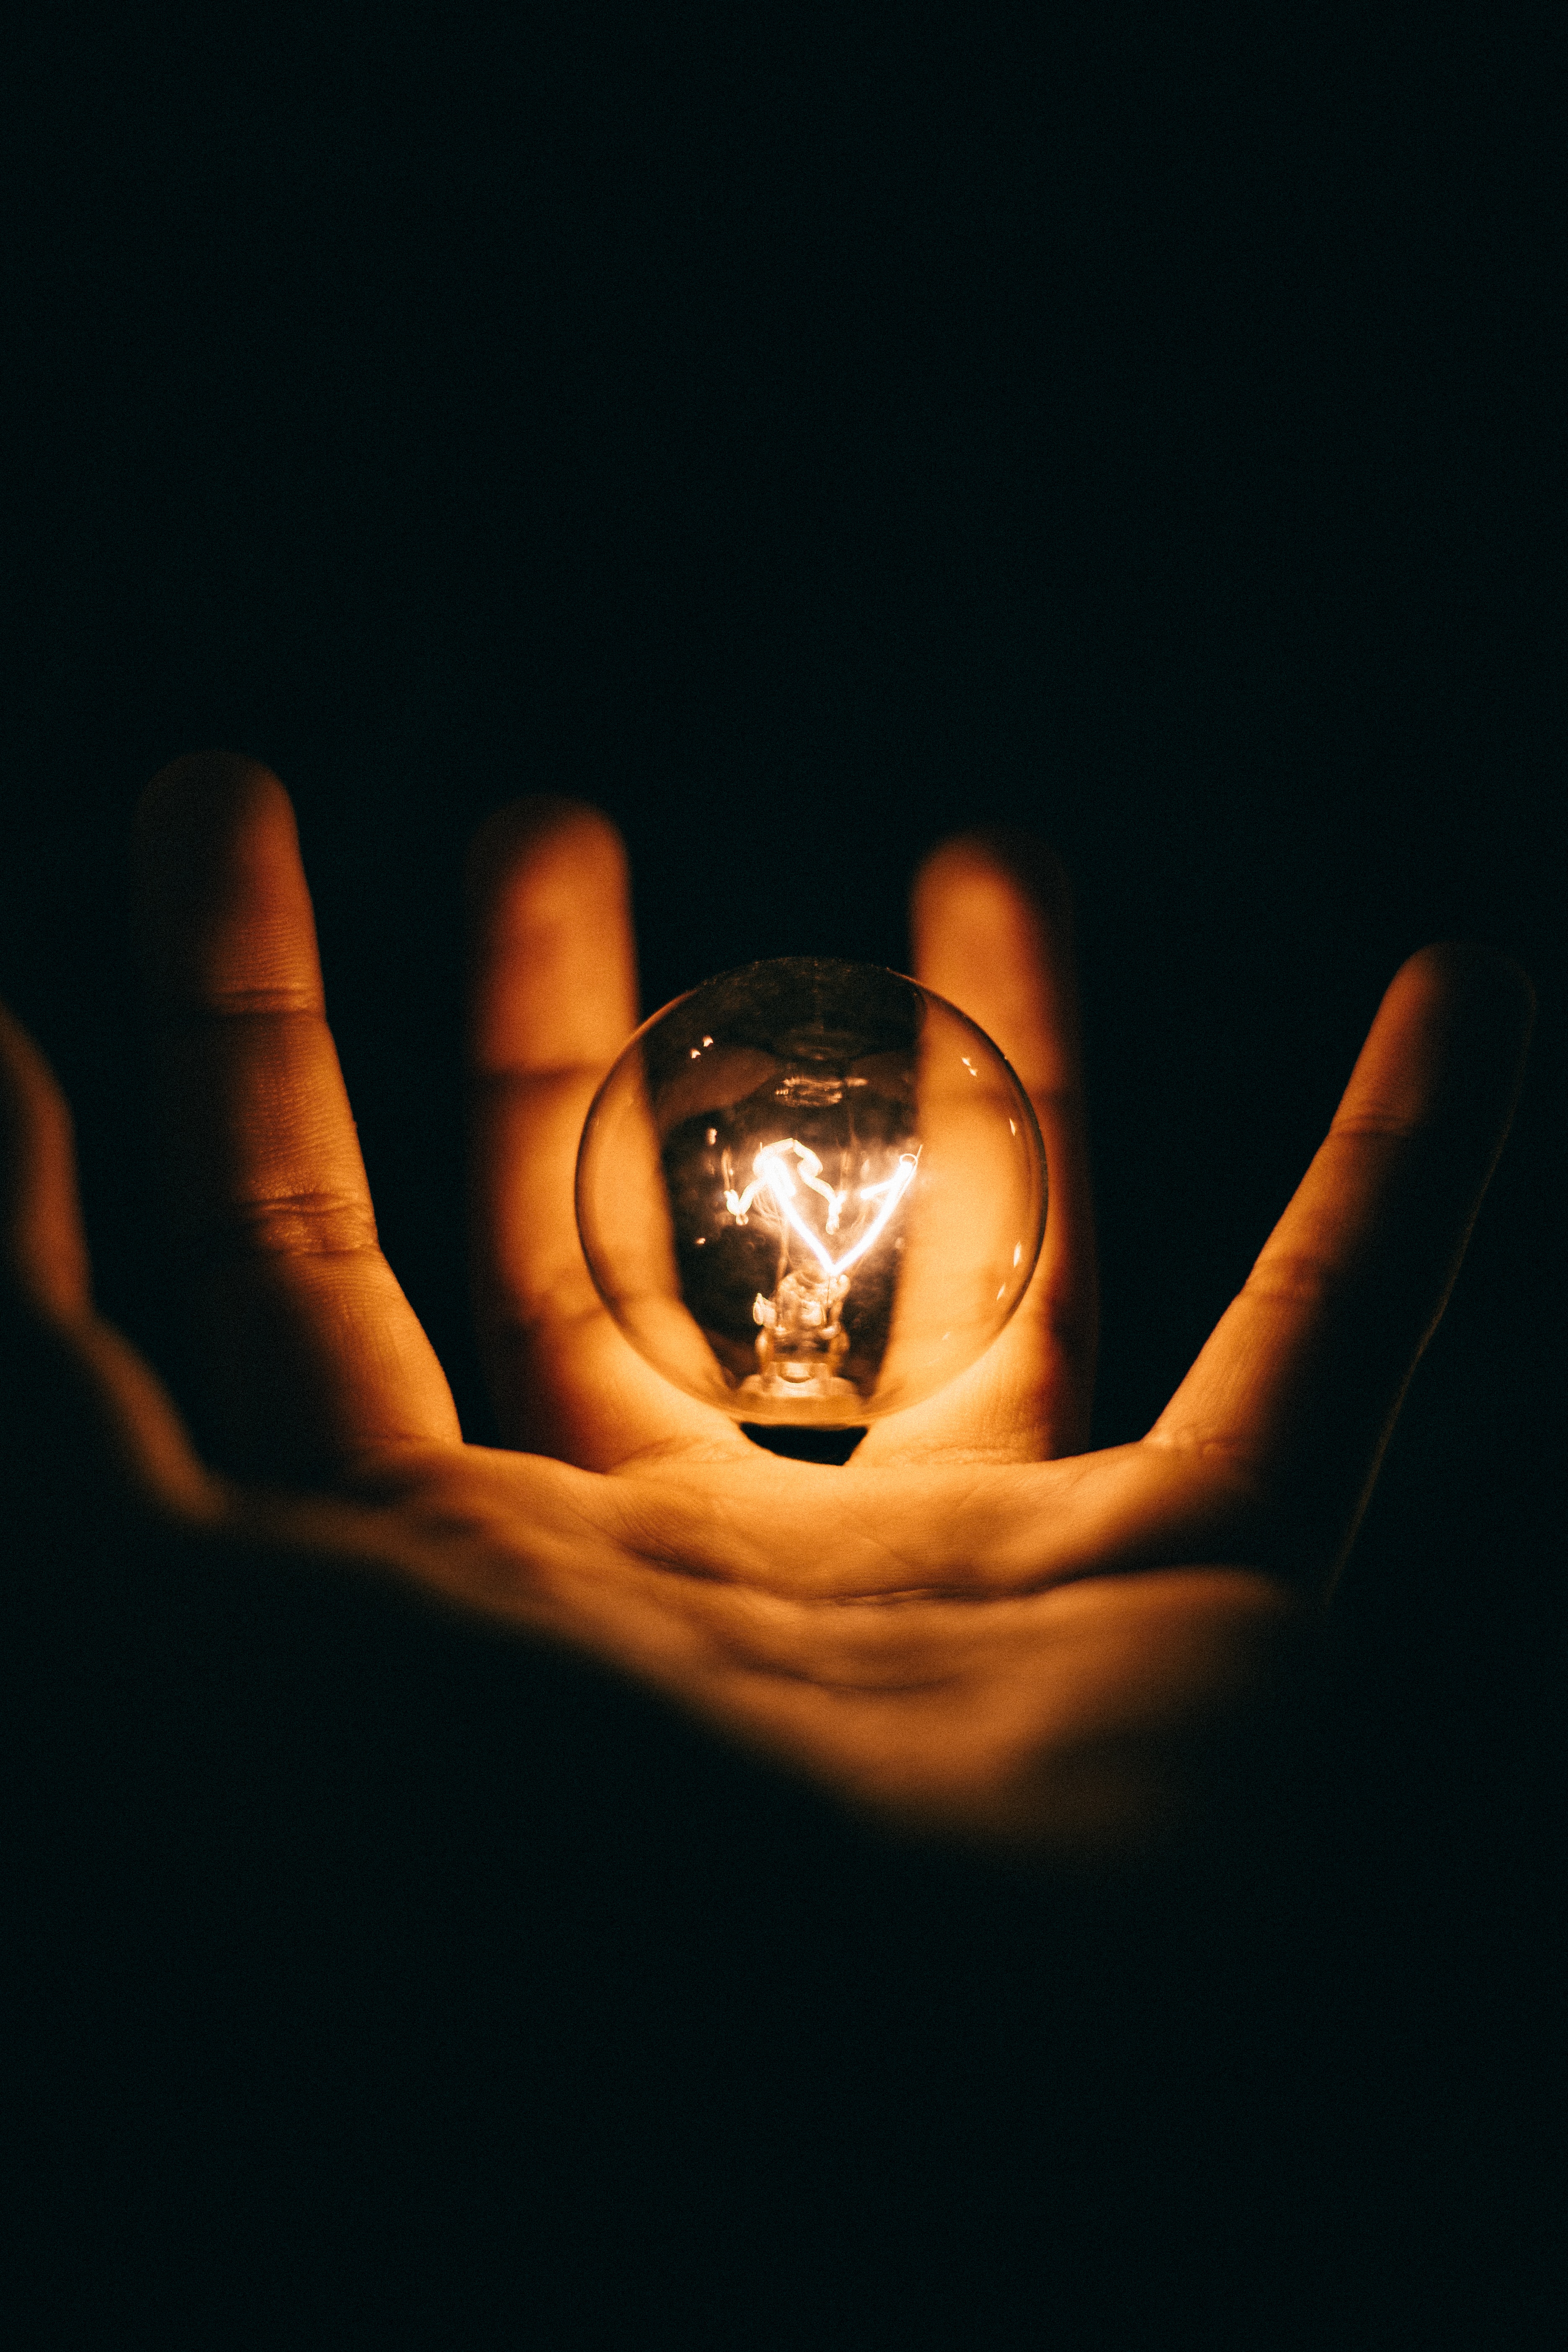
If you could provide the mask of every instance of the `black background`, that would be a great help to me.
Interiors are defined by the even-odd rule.
[[[1533,1076],[1449,1318],[1416,1382],[1342,1601],[1337,1686],[1226,1869],[1131,1906],[889,1853],[596,1681],[370,1601],[258,1581],[229,1612],[170,1570],[96,1569],[43,1642],[63,1689],[37,1850],[88,1854],[43,1906],[60,1985],[36,2177],[99,2216],[49,2292],[167,2341],[184,2295],[217,2296],[221,2341],[349,2340],[355,2326],[475,2342],[531,2313],[541,2342],[801,2343],[1089,2341],[1146,2294],[1132,2341],[1379,2342],[1466,2314],[1458,2341],[1520,2345],[1550,2332],[1550,1846],[1560,1831],[1563,1075],[1561,184],[1549,11],[1110,9],[1058,25],[1033,12],[911,8],[886,24],[796,11],[194,12],[160,26],[40,12],[9,145],[1,982],[73,1094],[103,1299],[181,1384],[144,1146],[123,895],[130,808],[165,759],[217,741],[265,757],[296,794],[336,1026],[389,1254],[449,1367],[470,1433],[489,1434],[464,1321],[459,1076],[462,847],[479,818],[519,791],[577,792],[612,813],[632,848],[647,1007],[715,970],[773,951],[904,959],[902,898],[919,852],[960,824],[1021,823],[1057,842],[1078,891],[1107,1298],[1101,1437],[1146,1427],[1247,1267],[1316,1143],[1387,977],[1425,940],[1479,937],[1519,955],[1542,995]],[[147,1675],[81,1680],[107,1622]]]

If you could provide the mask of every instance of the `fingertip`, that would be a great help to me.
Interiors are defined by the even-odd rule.
[[[515,802],[490,817],[475,838],[468,865],[471,923],[471,1046],[477,1068],[491,1072],[609,1062],[637,1022],[637,991],[627,856],[619,833],[607,817],[588,803],[542,795]]]
[[[913,880],[910,901],[911,948],[916,976],[976,1018],[1003,1042],[995,1024],[1026,1034],[1043,1012],[1054,1028],[1076,1020],[1071,899],[1065,866],[1049,845],[1016,831],[993,829],[957,835],[942,843],[923,860]],[[1031,1003],[1043,991],[1050,1004]]]
[[[1077,1085],[1079,1026],[1069,891],[1063,862],[1049,845],[1024,834],[995,829],[959,835],[942,844],[924,860],[915,878],[910,912],[915,977],[969,1015],[997,1043],[1033,1095]]]
[[[1537,999],[1533,982],[1520,963],[1505,952],[1477,941],[1452,940],[1429,943],[1412,954],[1400,968],[1391,987],[1416,990],[1434,1002],[1462,1003],[1494,1022],[1500,1033],[1516,1034],[1521,1045],[1527,1041],[1535,1015]]]
[[[136,813],[134,869],[137,927],[146,975],[155,996],[209,998],[236,987],[319,996],[313,917],[302,867],[292,801],[277,776],[259,761],[224,750],[185,755],[161,771],[144,790]]]
[[[970,901],[979,913],[1000,898],[1011,899],[1022,895],[1055,932],[1071,927],[1071,892],[1064,863],[1052,845],[1019,828],[975,828],[942,840],[921,861],[911,884],[911,910],[917,925],[941,906],[950,908]]]
[[[1489,946],[1466,940],[1428,943],[1405,960],[1388,987],[1351,1088],[1353,1110],[1363,1114],[1380,1104],[1390,1118],[1412,1124],[1458,1117],[1491,1124],[1509,1116],[1522,1078],[1535,1013],[1535,988],[1514,958]]]
[[[591,803],[560,795],[541,794],[520,797],[490,814],[472,835],[466,863],[470,903],[480,913],[513,881],[524,876],[543,886],[551,881],[626,886],[628,866],[623,837],[609,817]]]
[[[221,840],[245,823],[270,818],[293,824],[292,804],[284,787],[269,768],[245,754],[215,748],[182,756],[161,770],[145,787],[137,804],[135,823],[138,845],[155,853],[168,845],[195,845],[205,840]]]

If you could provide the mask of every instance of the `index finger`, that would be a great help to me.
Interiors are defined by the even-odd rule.
[[[507,1442],[604,1470],[640,1454],[697,1444],[744,1446],[725,1420],[675,1389],[638,1358],[597,1297],[577,1236],[574,1181],[579,1138],[595,1090],[637,1024],[636,972],[625,854],[615,829],[595,809],[567,800],[539,798],[516,803],[493,817],[476,839],[470,869],[474,903],[472,1051],[477,1310],[493,1391]]]
[[[444,1374],[380,1247],[357,1134],[326,1017],[314,923],[289,798],[270,772],[239,756],[210,752],[175,762],[148,786],[138,814],[138,899],[160,1116],[184,1276],[191,1290],[210,1410],[233,1465],[270,1476],[334,1476],[401,1444],[457,1441],[461,1432]]]
[[[1528,979],[1510,960],[1485,950],[1449,945],[1424,949],[1403,966],[1387,991],[1325,1141],[1253,1269],[1147,1441],[1201,1452],[1236,1464],[1283,1515],[1308,1562],[1337,1564],[1349,1546],[1414,1367],[1440,1318],[1510,1121],[1521,1078],[1535,1000]]]

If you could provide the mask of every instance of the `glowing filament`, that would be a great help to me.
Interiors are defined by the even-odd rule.
[[[835,1260],[794,1206],[798,1192],[795,1176],[781,1155],[795,1153],[801,1182],[828,1202],[826,1230],[829,1235],[837,1234],[848,1191],[837,1191],[823,1179],[820,1157],[793,1138],[761,1148],[754,1159],[755,1180],[741,1193],[726,1191],[726,1210],[736,1218],[745,1218],[759,1192],[766,1188],[787,1227],[808,1245],[829,1279],[841,1276],[875,1244],[914,1176],[919,1151],[902,1153],[893,1174],[880,1182],[861,1187],[858,1198],[881,1203],[869,1228],[844,1255]]]

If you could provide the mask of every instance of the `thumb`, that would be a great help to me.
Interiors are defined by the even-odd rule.
[[[94,1308],[78,1192],[71,1118],[68,1105],[44,1057],[19,1022],[0,1003],[0,1467],[9,1511],[24,1505],[79,1519],[117,1505],[211,1517],[220,1507],[220,1489],[195,1455],[177,1412],[149,1364]]]

